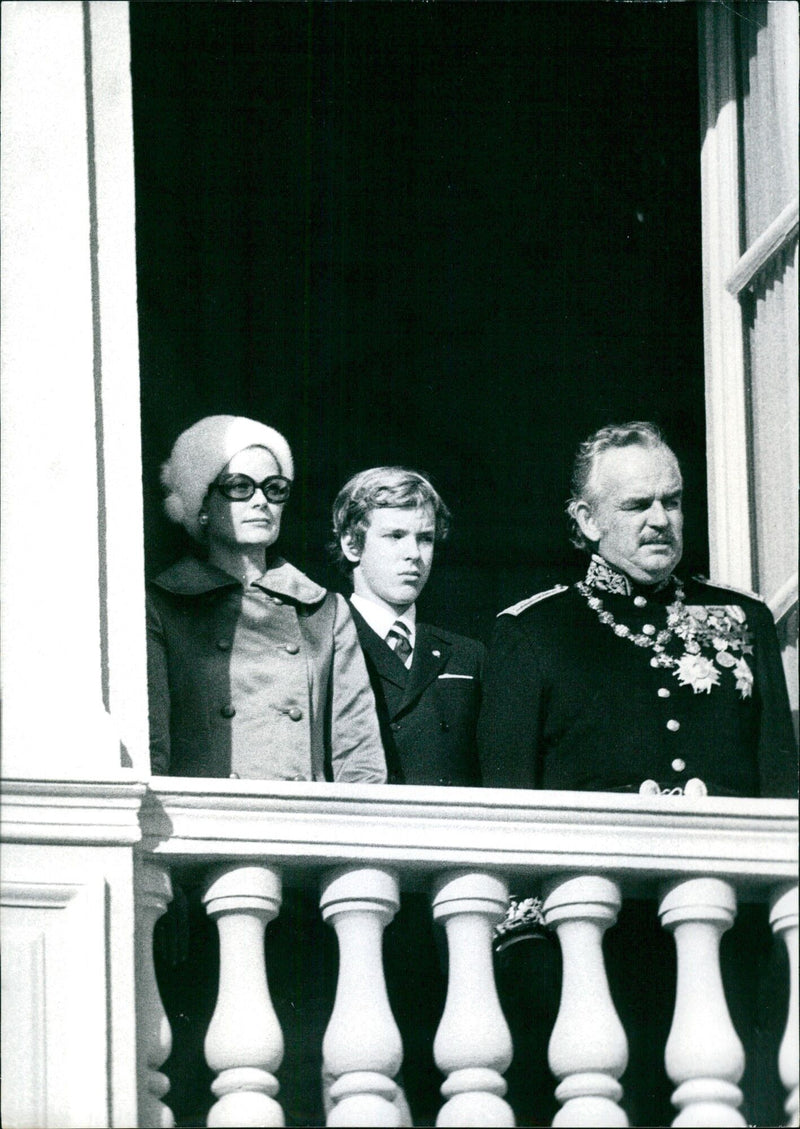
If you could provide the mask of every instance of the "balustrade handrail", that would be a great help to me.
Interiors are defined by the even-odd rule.
[[[445,929],[448,955],[447,996],[432,1045],[436,1064],[445,1076],[437,1125],[513,1125],[504,1076],[512,1059],[511,1033],[500,1005],[493,975],[492,931],[505,912],[509,895],[541,894],[546,923],[557,933],[563,965],[561,1000],[548,1051],[560,1108],[554,1125],[627,1125],[622,1102],[629,1043],[611,995],[601,943],[626,898],[656,898],[662,926],[674,933],[678,967],[675,1010],[664,1059],[681,1125],[743,1125],[741,1080],[746,1057],[727,1010],[720,965],[720,937],[735,921],[737,902],[770,900],[770,922],[796,963],[797,812],[790,800],[466,788],[327,784],[154,777],[141,805],[141,953],[148,952],[155,916],[166,908],[169,884],[184,867],[202,868],[206,911],[219,922],[220,965],[217,1004],[205,1041],[207,1061],[216,1073],[208,1125],[283,1124],[280,1096],[283,1043],[268,991],[263,938],[265,925],[280,912],[281,886],[319,882],[321,913],[337,933],[339,964],[336,998],[322,1045],[330,1126],[412,1124],[396,1079],[404,1055],[382,968],[382,933],[401,904],[400,891],[427,888],[433,916]],[[171,1125],[161,1067],[169,1051],[160,1001],[148,966],[141,975],[144,1022],[140,1030],[143,1125]],[[792,1124],[798,1112],[795,985],[780,1054],[780,1075]]]
[[[247,781],[154,777],[141,807],[142,852],[177,863],[256,858],[307,870],[358,862],[393,866],[401,875],[438,873],[444,868],[475,868],[502,873],[513,881],[572,871],[615,874],[625,887],[676,876],[703,875],[731,880],[750,897],[798,875],[797,809],[792,800],[719,797],[643,796],[637,794]]]

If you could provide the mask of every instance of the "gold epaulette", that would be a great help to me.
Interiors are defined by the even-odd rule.
[[[702,584],[719,588],[729,592],[748,597],[762,603],[766,603],[762,596],[755,592],[750,590],[733,586],[715,581],[701,575],[694,575],[692,579]]]
[[[535,594],[501,611],[498,615],[519,615],[528,608],[540,601],[568,590],[569,585],[559,584],[552,588]]]

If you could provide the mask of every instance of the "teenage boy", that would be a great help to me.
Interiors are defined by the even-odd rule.
[[[390,783],[442,785],[478,785],[480,781],[475,734],[480,701],[481,673],[485,649],[480,642],[416,621],[416,602],[430,576],[435,545],[447,536],[450,512],[430,482],[422,474],[399,467],[378,467],[359,472],[342,488],[333,506],[333,524],[338,562],[352,581],[351,607],[376,699]]]
[[[447,535],[450,512],[425,476],[400,467],[375,467],[355,475],[339,492],[333,507],[334,548],[339,565],[352,581],[351,609],[374,692],[386,758],[388,783],[423,785],[480,785],[476,740],[484,649],[481,643],[416,620],[416,602],[430,576],[435,546]],[[400,912],[385,936],[385,968],[390,1000],[404,1044],[403,1086],[414,1125],[433,1125],[442,1101],[439,1090],[443,1078],[434,1065],[432,1044],[444,1007],[446,988],[446,952],[441,928],[434,932],[429,900],[424,894],[404,894]]]

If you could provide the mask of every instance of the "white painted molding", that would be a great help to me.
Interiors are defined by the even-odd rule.
[[[798,575],[796,571],[776,592],[767,599],[767,603],[776,623],[779,624],[798,603]]]
[[[109,937],[105,925],[108,903],[107,885],[98,874],[90,874],[84,882],[7,881],[2,884],[3,997],[2,1018],[3,1071],[2,1116],[4,1125],[99,1129],[109,1125],[111,1075],[108,1068],[109,1015],[108,1011]]]
[[[769,225],[740,258],[734,270],[726,283],[726,288],[730,294],[737,296],[745,289],[753,284],[759,274],[775,255],[788,245],[797,232],[799,224],[800,201],[796,196]]]
[[[139,782],[79,783],[3,780],[0,795],[0,842],[37,844],[110,845],[130,846],[139,842],[141,838],[139,811],[146,787]]]
[[[4,772],[21,777],[95,777],[120,752],[103,705],[100,649],[98,483],[95,421],[94,360],[83,5],[69,0],[61,4],[20,3],[3,6],[0,171],[3,186],[0,314],[3,412],[3,688]],[[39,539],[31,524],[30,498],[21,481],[32,464],[47,478],[47,542],[59,547],[57,568],[50,553],[30,552],[31,539]],[[33,602],[32,591],[44,596]]]
[[[145,602],[138,322],[136,267],[134,165],[129,15],[129,3],[93,0],[85,6],[84,16],[90,152],[89,182],[93,233],[93,316],[95,332],[95,388],[100,540],[103,550],[100,561],[101,651],[104,700],[125,757],[144,779],[150,774],[144,606]]]
[[[143,780],[148,773],[141,481],[132,116],[127,3],[62,1],[3,4],[0,172],[2,181],[0,303],[0,345],[2,349],[3,695],[4,773],[32,779],[103,780],[133,764]],[[32,521],[29,493],[21,484],[32,464],[47,478],[47,544],[59,547],[56,567],[50,554],[30,551],[39,538]]]
[[[302,864],[303,868],[326,868],[355,861],[401,866],[404,878],[421,882],[446,867],[489,869],[520,878],[571,870],[592,873],[612,871],[629,884],[639,879],[699,874],[731,879],[746,878],[758,883],[793,878],[797,872],[797,807],[791,800],[669,796],[647,797],[630,794],[425,787],[181,779],[158,777],[142,805],[143,849],[176,860],[260,859],[271,864]]]
[[[740,232],[738,159],[738,131],[733,23],[736,15],[725,4],[698,4],[701,106],[701,191],[703,291],[710,562],[713,579],[751,589],[753,574],[751,520],[749,495],[747,413],[742,319],[739,301],[725,287],[740,258]]]

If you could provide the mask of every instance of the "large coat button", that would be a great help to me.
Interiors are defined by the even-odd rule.
[[[218,650],[225,652],[229,651],[231,648],[231,644],[229,640],[224,639],[220,639],[216,641],[216,646]]]
[[[285,651],[289,654],[294,655],[298,653],[300,649],[298,644],[293,642],[285,644]]]
[[[298,707],[294,706],[287,711],[288,715],[291,720],[296,722],[302,719],[303,715],[303,711]]]
[[[223,718],[230,719],[234,717],[236,713],[235,707],[229,703],[224,705],[220,709],[220,713]]]

